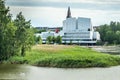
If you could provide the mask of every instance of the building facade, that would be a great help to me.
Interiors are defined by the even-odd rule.
[[[68,43],[81,44],[95,44],[99,39],[100,41],[100,36],[99,32],[94,31],[91,20],[90,18],[79,17],[77,18],[71,16],[70,6],[69,8],[68,6],[68,11],[67,13],[66,20],[63,21],[63,24],[62,29],[63,30],[59,31],[56,29],[58,28],[52,29],[46,32],[42,32],[40,35],[43,41],[43,43],[45,43],[48,36],[59,36],[59,34],[62,38],[62,42],[63,44],[66,43],[70,44]]]
[[[72,43],[70,42],[74,43],[83,44],[81,43],[85,44],[84,43],[88,44],[89,43],[93,44],[97,42],[99,39],[100,41],[100,37],[99,32],[95,32],[92,25],[91,20],[90,18],[78,17],[79,18],[71,17],[70,6],[68,9],[66,20],[63,21],[63,32],[62,39],[62,43]]]

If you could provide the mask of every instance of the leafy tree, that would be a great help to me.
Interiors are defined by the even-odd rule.
[[[54,35],[52,38],[52,42],[55,43],[56,43],[56,37]]]
[[[35,41],[37,44],[42,44],[42,40],[41,36],[37,36],[39,37],[34,37],[36,38]]]
[[[0,61],[3,60],[7,59],[11,56],[14,55],[14,42],[15,30],[16,30],[12,22],[11,18],[11,14],[9,14],[9,7],[7,8],[6,9],[4,0],[0,0]]]
[[[113,32],[117,31],[116,30],[116,22],[111,21],[110,23],[110,27]]]
[[[120,30],[120,22],[118,22],[116,23],[117,27],[117,30],[116,31]]]
[[[109,43],[113,44],[116,39],[116,36],[113,31],[107,31],[106,34],[106,41]]]
[[[111,21],[109,25],[104,24],[106,25],[101,25],[99,29],[98,30],[100,34],[101,38],[101,39],[104,43],[107,42],[110,44],[120,44],[120,22],[115,22]]]
[[[34,35],[32,27],[31,29],[31,25],[30,21],[26,21],[23,15],[22,16],[22,12],[20,12],[16,17],[16,19],[14,21],[14,25],[15,25],[17,29],[15,33],[15,37],[16,41],[17,41],[16,46],[20,46],[18,48],[18,50],[21,54],[21,56],[25,56],[25,53],[27,49],[29,49],[34,42]]]
[[[116,39],[118,44],[120,44],[120,31],[117,31],[116,34],[117,39]]]
[[[56,43],[61,44],[62,42],[62,37],[61,36],[57,36],[56,39]]]
[[[101,25],[99,29],[98,30],[100,34],[101,40],[105,42],[106,40],[106,33],[109,29],[110,31],[110,29],[109,25],[105,24],[106,25]]]
[[[52,41],[52,36],[48,36],[46,40],[49,45]]]

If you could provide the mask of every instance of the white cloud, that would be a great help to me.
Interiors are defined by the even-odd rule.
[[[103,3],[107,4],[105,3],[110,4],[116,4],[120,3],[120,0],[31,0],[33,1],[37,1],[41,2],[39,1],[46,2],[60,2],[73,3],[92,3],[105,4]]]
[[[102,3],[107,2],[114,2],[112,3],[116,2],[120,2],[120,0],[30,0],[28,1],[32,1],[45,2],[104,2]],[[24,1],[25,0],[23,0],[23,1]]]
[[[62,22],[64,18],[65,20],[66,14],[66,10],[62,8],[58,8],[46,7],[27,7],[15,6],[11,6],[10,9],[11,14],[12,12],[14,19],[15,17],[18,13],[22,11],[23,15],[28,19],[26,20],[32,20],[32,24],[35,26],[62,26]]]
[[[66,7],[71,6],[73,8],[83,9],[87,9],[92,10],[90,9],[95,10],[113,10],[117,11],[120,10],[120,2],[116,0],[115,1],[111,0],[107,1],[109,0],[103,0],[105,1],[101,0],[64,0],[66,1],[60,0],[28,0],[30,1],[26,0],[7,0],[7,3],[5,3],[9,6],[16,6],[31,7],[47,7],[62,8],[68,8]]]
[[[54,27],[58,26],[62,26],[62,22],[66,17],[67,12],[67,8],[60,8],[44,7],[28,7],[16,6],[12,6],[11,5],[10,10],[14,17],[15,17],[16,14],[18,14],[18,12],[22,11],[24,16],[29,20],[29,19],[31,20],[33,25],[36,26],[54,26]],[[111,21],[119,21],[120,19],[120,11],[109,11],[95,10],[83,9],[79,9],[71,8],[71,12],[73,17],[87,17],[92,19],[93,26],[94,25],[99,25],[103,24],[108,23]]]
[[[7,0],[7,5],[10,6],[10,10],[14,17],[15,19],[16,14],[17,14],[22,11],[24,16],[29,20],[31,20],[33,25],[36,26],[62,26],[62,22],[66,17],[67,7],[70,6],[71,6],[71,12],[73,17],[87,17],[92,19],[93,26],[94,25],[99,25],[103,24],[108,23],[111,21],[119,21],[120,19],[120,0]],[[34,5],[38,4],[37,5],[37,6]]]

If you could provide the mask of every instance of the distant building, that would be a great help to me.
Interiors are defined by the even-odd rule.
[[[72,43],[70,42],[75,43],[81,44],[82,42],[83,44],[86,43],[92,43],[92,44],[97,42],[97,40],[100,40],[100,36],[98,32],[94,31],[91,21],[91,19],[89,18],[80,17],[76,18],[75,17],[71,17],[70,6],[68,9],[66,20],[63,21],[63,32],[64,34],[62,36],[62,43]]]
[[[82,44],[95,44],[99,39],[100,41],[100,36],[99,32],[95,31],[94,30],[93,26],[92,25],[91,19],[89,18],[80,17],[76,18],[71,16],[70,6],[69,8],[68,6],[68,11],[67,13],[66,20],[63,21],[63,25],[62,27],[52,28],[46,28],[47,30],[47,32],[43,32],[40,34],[42,38],[44,44],[48,36],[58,36],[58,35],[62,36],[62,43],[67,43]]]
[[[57,30],[58,31],[62,30],[62,27],[34,27],[38,30],[40,30],[51,31],[55,32]]]

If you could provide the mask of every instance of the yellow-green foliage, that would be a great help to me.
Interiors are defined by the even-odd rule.
[[[78,46],[55,45],[36,45],[38,46],[34,46],[31,51],[27,52],[26,56],[25,57],[21,57],[17,56],[11,58],[9,61],[13,63],[19,62],[22,63],[26,63],[39,66],[55,67],[72,68],[89,67],[106,67],[110,66],[119,65],[120,63],[120,57],[116,56],[108,55],[110,54],[105,54],[94,51],[89,48],[85,48]]]

